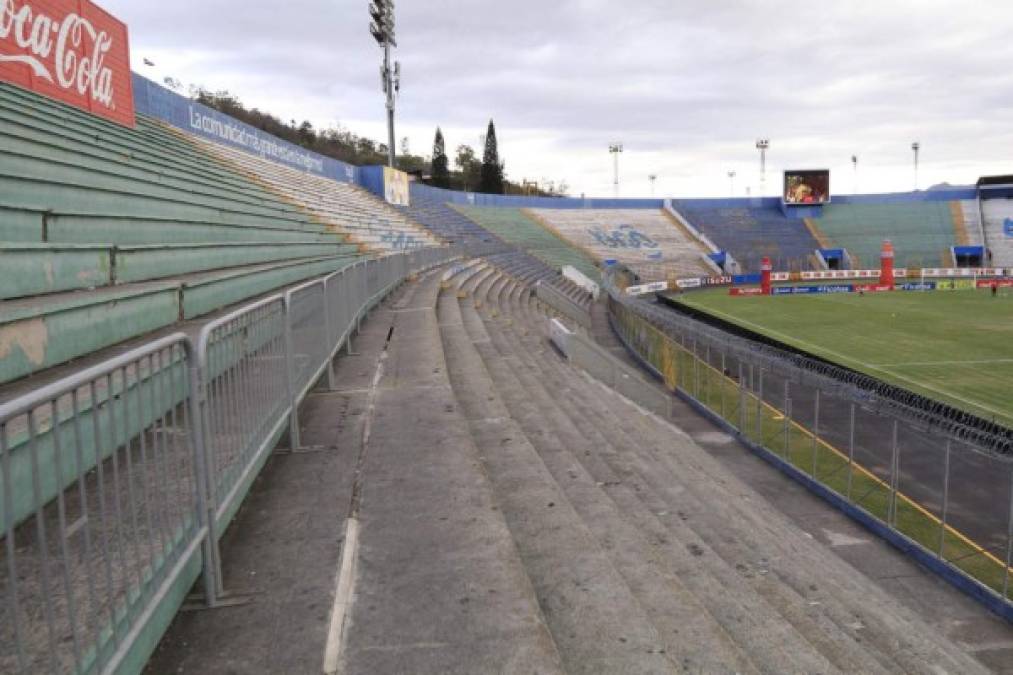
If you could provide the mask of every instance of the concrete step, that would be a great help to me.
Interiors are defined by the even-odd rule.
[[[919,630],[920,619],[903,610],[826,549],[812,546],[804,532],[782,526],[783,516],[767,506],[761,517],[755,517],[760,499],[748,488],[729,479],[727,471],[702,451],[675,461],[672,448],[678,444],[680,433],[628,408],[627,414],[619,415],[615,400],[607,401],[588,393],[601,388],[575,376],[544,344],[538,324],[544,324],[544,317],[531,313],[529,303],[514,306],[515,327],[506,327],[496,335],[508,341],[511,331],[529,330],[537,338],[519,337],[527,342],[518,354],[542,354],[533,368],[547,388],[569,376],[571,388],[553,392],[550,400],[588,407],[578,419],[589,427],[596,427],[608,443],[625,451],[605,455],[618,475],[637,482],[639,496],[644,500],[653,495],[667,497],[651,505],[655,510],[686,515],[692,503],[692,516],[686,518],[691,528],[718,557],[750,579],[750,586],[843,670],[919,670],[935,663],[946,663],[957,669],[978,667],[959,649],[938,642],[924,626]],[[772,550],[772,555],[759,566],[755,563],[758,547]],[[722,504],[746,503],[748,507],[730,515]],[[707,466],[707,472],[686,471],[699,464]],[[629,430],[630,419],[640,425]],[[695,499],[687,504],[687,494]]]
[[[592,476],[584,466],[584,456],[593,452],[591,443],[556,404],[548,392],[504,342],[506,329],[488,332],[474,308],[465,301],[461,309],[467,329],[511,414],[518,422],[575,510],[606,553],[665,642],[665,649],[682,669],[694,672],[759,672],[748,657],[679,579],[679,573],[659,551],[659,541],[632,524],[622,510],[601,487],[597,476]]]
[[[343,650],[343,673],[391,673],[562,672],[560,661],[488,478],[484,474],[469,428],[457,406],[449,380],[434,311],[440,273],[425,276],[415,291],[393,307],[393,329],[371,400],[373,420],[364,434],[359,547],[354,596]]]
[[[500,397],[474,345],[463,328],[457,296],[444,291],[440,299],[439,314],[451,383],[482,457],[484,465],[536,593],[567,672],[675,672],[679,669],[643,610],[575,510]]]

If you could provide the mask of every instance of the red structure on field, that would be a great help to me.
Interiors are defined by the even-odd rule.
[[[761,291],[763,295],[771,295],[771,279],[772,265],[769,257],[763,257],[761,265]]]
[[[888,286],[890,290],[894,290],[895,286],[894,275],[894,250],[891,240],[884,240],[882,245],[881,254],[881,267],[879,284],[882,286]]]

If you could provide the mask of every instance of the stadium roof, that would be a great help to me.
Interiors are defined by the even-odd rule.
[[[980,187],[1013,186],[1013,175],[1001,175],[999,176],[984,176],[979,178],[976,185]]]

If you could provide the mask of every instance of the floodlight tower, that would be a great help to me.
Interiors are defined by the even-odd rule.
[[[395,135],[394,128],[395,106],[395,97],[400,89],[400,63],[391,61],[391,48],[396,47],[395,32],[394,0],[370,0],[369,11],[372,21],[369,27],[370,33],[383,49],[383,61],[380,71],[382,82],[382,89],[386,97],[386,103],[388,130],[388,164],[393,168],[395,161]]]
[[[730,197],[734,197],[734,180],[737,174],[735,170],[730,170],[726,173],[729,179],[730,189]]]
[[[654,198],[655,194],[655,184],[658,177],[657,174],[648,174],[648,179],[650,183],[651,189],[651,197]]]
[[[914,162],[914,188],[916,192],[918,189],[918,164],[919,158],[920,144],[918,141],[914,141],[911,146],[913,152]]]
[[[766,194],[765,185],[766,152],[770,146],[770,141],[766,138],[757,139],[755,146],[760,151],[760,193],[762,197]]]
[[[613,156],[614,172],[614,187],[615,197],[618,198],[619,194],[619,154],[623,152],[623,144],[620,142],[614,142],[609,145],[609,153]]]
[[[857,174],[858,166],[858,157],[854,153],[851,157],[851,161],[853,168],[853,181],[854,185],[853,189],[853,193],[856,194],[858,193],[858,172]]]

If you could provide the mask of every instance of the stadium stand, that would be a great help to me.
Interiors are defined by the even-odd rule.
[[[503,243],[500,239],[457,211],[448,206],[441,190],[421,185],[413,182],[410,186],[410,207],[399,207],[409,216],[449,243],[459,243],[469,247]]]
[[[811,221],[813,225],[833,246],[846,248],[852,259],[852,266],[856,268],[874,267],[878,265],[880,247],[883,239],[890,239],[893,243],[899,267],[950,267],[953,263],[950,247],[958,244],[958,236],[970,242],[970,233],[965,229],[959,202],[910,200],[906,201],[860,202],[834,202],[824,206],[822,217]]]
[[[529,217],[521,209],[511,208],[477,207],[454,205],[454,209],[509,244],[516,246],[538,258],[557,272],[565,265],[571,265],[592,279],[599,279],[599,273],[591,257],[567,241],[547,230]]]
[[[439,244],[439,240],[431,233],[410,220],[405,214],[373,197],[360,187],[317,176],[278,164],[243,151],[201,139],[190,137],[206,151],[243,173],[253,181],[264,185],[322,222],[347,235],[350,241],[361,243],[372,249],[403,250]]]
[[[650,209],[534,209],[529,211],[532,217],[559,236],[571,242],[599,261],[613,259],[625,264],[643,279],[649,281],[663,280],[672,277],[697,277],[712,272],[702,259],[705,252],[679,224],[663,211]]]
[[[6,265],[0,309],[0,383],[11,381],[117,343],[201,315],[282,286],[343,268],[369,251],[332,223],[325,223],[195,147],[179,133],[156,121],[139,115],[136,129],[124,128],[65,105],[7,85],[0,85],[0,143],[0,240]],[[363,192],[347,202],[361,204],[361,223],[385,208]],[[401,231],[418,243],[432,243],[436,238],[406,225]],[[375,245],[393,249],[392,242],[374,241]],[[391,223],[408,221],[394,212]]]
[[[1002,267],[1013,267],[1013,200],[1006,198],[996,198],[992,199],[985,199],[981,203],[984,220],[984,227],[986,244],[992,255],[991,265]]]
[[[801,220],[786,218],[777,207],[741,207],[704,200],[682,200],[673,202],[673,208],[719,247],[729,252],[740,265],[743,272],[758,271],[762,257],[770,257],[776,269],[785,270],[809,269],[815,267],[815,250],[821,246]]]

